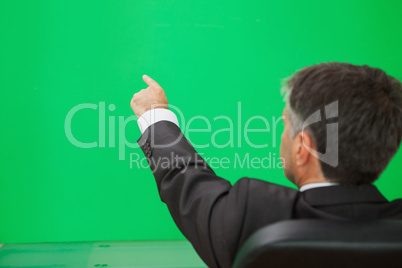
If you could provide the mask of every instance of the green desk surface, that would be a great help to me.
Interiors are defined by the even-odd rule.
[[[78,242],[56,243],[16,244],[5,244],[0,249],[0,268],[11,267],[109,267],[152,267],[156,268],[169,267],[185,267],[191,268],[206,267],[194,250],[189,242],[184,240],[166,240],[162,241],[119,241],[97,242]]]

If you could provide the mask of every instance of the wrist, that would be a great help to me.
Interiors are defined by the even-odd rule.
[[[144,108],[140,110],[140,112],[136,114],[138,118],[139,118],[147,112],[152,111],[150,110],[161,109],[168,109],[168,104],[151,104],[150,106],[145,108],[144,106]]]

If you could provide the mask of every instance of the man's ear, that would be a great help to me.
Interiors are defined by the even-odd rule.
[[[312,157],[313,157],[307,148],[310,148],[315,149],[315,147],[312,138],[308,132],[306,131],[300,131],[295,138],[294,144],[295,154],[295,162],[297,166],[303,166],[309,162],[311,156]]]

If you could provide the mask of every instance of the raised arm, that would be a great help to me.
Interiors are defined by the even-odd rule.
[[[229,211],[230,215],[225,215],[225,211],[228,207],[229,192],[232,187],[230,182],[216,175],[188,141],[178,127],[177,122],[173,119],[168,110],[163,111],[167,106],[167,100],[163,90],[157,83],[148,76],[142,77],[149,87],[135,94],[131,102],[131,106],[134,112],[139,118],[139,125],[143,133],[138,142],[146,157],[154,175],[161,199],[167,206],[176,224],[186,238],[190,241],[197,252],[209,267],[229,267],[237,244],[233,242],[227,245],[226,235],[229,230],[240,228],[241,224],[231,221],[231,226],[225,226],[225,222],[232,219],[236,215],[245,211],[245,205],[237,204],[236,213]],[[237,198],[240,193],[235,193]],[[242,219],[241,215],[237,218]],[[155,107],[159,109],[151,109]]]
[[[226,180],[216,175],[180,131],[176,117],[173,112],[167,110],[167,100],[163,90],[158,84],[146,75],[143,80],[150,86],[134,95],[131,105],[136,115],[140,117],[138,121],[142,134],[138,142],[147,159],[156,181],[161,200],[166,203],[173,219],[183,234],[192,244],[199,255],[209,267],[231,267],[237,252],[246,239],[255,231],[268,224],[292,217],[293,205],[298,192],[293,189],[255,179],[241,178],[233,186]],[[151,109],[152,105],[158,109]]]

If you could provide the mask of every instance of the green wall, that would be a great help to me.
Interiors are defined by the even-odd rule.
[[[1,87],[0,128],[0,243],[108,240],[179,239],[183,238],[171,219],[167,208],[160,200],[151,171],[145,168],[130,167],[129,154],[144,156],[139,147],[118,146],[125,138],[134,145],[140,134],[129,105],[132,95],[146,86],[141,79],[142,74],[148,74],[164,87],[171,104],[179,108],[187,121],[201,114],[212,121],[211,132],[229,126],[224,120],[213,120],[217,115],[233,117],[235,129],[254,115],[279,118],[284,105],[279,91],[281,79],[305,66],[325,61],[340,61],[382,68],[390,75],[402,79],[402,32],[402,1],[262,1],[176,1],[172,0],[110,1],[0,1],[0,83]],[[245,138],[237,132],[235,146],[221,149],[211,147],[197,149],[206,156],[234,160],[235,153],[256,158],[279,153],[279,143],[270,142],[267,148],[255,149],[244,142]],[[215,168],[217,174],[234,182],[242,176],[254,177],[290,186],[280,169],[275,166],[271,168]],[[399,152],[377,184],[389,200],[402,197],[399,166],[402,162],[402,156]],[[84,103],[93,108],[77,111],[72,120],[72,135],[81,142],[97,142],[94,148],[79,148],[70,142],[65,130],[66,117],[73,107]],[[279,139],[282,127],[279,123],[278,129],[269,133],[250,133],[255,144]],[[185,133],[195,144],[203,144],[210,140],[210,133]],[[196,119],[190,127],[205,128],[205,122]],[[242,123],[237,122],[238,105],[241,105]],[[227,138],[224,133],[216,139],[223,144]],[[261,122],[254,121],[254,127],[261,127]]]

